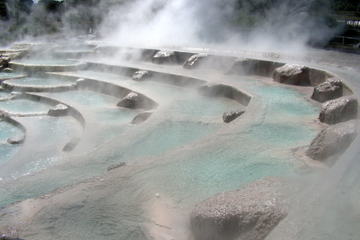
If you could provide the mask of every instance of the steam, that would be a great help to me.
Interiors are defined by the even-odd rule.
[[[308,45],[324,45],[342,28],[328,17],[330,6],[329,1],[317,0],[307,0],[303,1],[285,0],[200,0],[196,1],[186,0],[138,0],[129,2],[110,11],[104,20],[100,30],[102,36],[108,41],[121,45],[134,45],[150,46],[154,45],[171,46],[225,46],[229,48],[260,50],[282,50],[285,43],[287,47],[300,49]]]

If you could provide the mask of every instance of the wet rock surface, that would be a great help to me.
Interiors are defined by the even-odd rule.
[[[343,97],[328,101],[324,103],[323,103],[321,111],[319,115],[319,120],[322,122],[329,124],[334,124],[356,118],[357,117],[358,109],[358,103],[357,99],[353,96],[346,96],[344,97]]]
[[[332,165],[336,160],[349,146],[358,134],[359,130],[359,120],[351,120],[349,121],[340,123],[329,126],[322,130],[315,138],[311,143],[310,146],[306,152],[306,155],[314,160],[325,161]]]
[[[311,98],[315,100],[320,102],[324,102],[341,97],[342,97],[343,93],[342,88],[342,81],[340,80],[334,79],[330,79],[320,84],[315,87],[312,95]]]
[[[300,65],[290,64],[286,64],[283,66],[275,69],[273,76],[274,81],[281,83],[293,85],[302,85],[307,86],[305,85],[310,85],[309,76],[309,70],[305,67]]]
[[[264,239],[270,232],[287,214],[289,210],[289,200],[294,192],[300,186],[286,179],[274,177],[268,177],[263,179],[253,182],[235,191],[224,192],[216,195],[197,204],[192,211],[190,220],[192,231],[196,240],[221,240],[225,239],[248,240],[257,240]]]
[[[228,123],[232,122],[234,120],[240,116],[244,113],[246,112],[242,110],[237,110],[233,111],[225,112],[222,117],[223,121],[223,122]]]
[[[208,56],[208,54],[196,54],[192,56],[189,59],[184,62],[183,67],[183,68],[188,69],[194,69],[199,68],[204,61]]]
[[[79,137],[75,137],[63,147],[63,151],[65,152],[69,152],[75,149],[75,148],[80,141],[81,139]]]
[[[20,144],[24,142],[25,140],[25,135],[21,135],[13,137],[12,137],[8,139],[7,140],[8,143],[11,144]]]

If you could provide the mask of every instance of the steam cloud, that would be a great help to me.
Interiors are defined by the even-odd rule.
[[[231,48],[261,50],[276,50],[283,49],[283,45],[294,49],[308,45],[324,44],[341,29],[336,23],[331,21],[326,17],[329,12],[330,6],[329,1],[315,0],[296,1],[292,0],[200,0],[196,1],[188,0],[138,0],[128,2],[109,12],[101,27],[100,32],[105,39],[120,45],[140,45],[144,46],[155,45],[178,46],[215,46],[219,45]]]

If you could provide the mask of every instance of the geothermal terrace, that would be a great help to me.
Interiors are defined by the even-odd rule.
[[[8,49],[2,50],[3,56],[12,59],[0,74],[1,84],[0,101],[2,136],[1,148],[0,191],[0,232],[4,239],[258,239],[276,239],[281,229],[285,229],[290,207],[309,180],[330,170],[355,138],[358,130],[357,115],[357,94],[345,78],[347,69],[316,62],[297,62],[291,58],[280,58],[275,55],[242,54],[238,52],[222,52],[206,49],[165,49],[116,47],[92,42],[69,47],[58,44],[15,44]],[[292,239],[298,232],[285,232]]]

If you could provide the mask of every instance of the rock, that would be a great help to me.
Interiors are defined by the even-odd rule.
[[[119,107],[129,108],[134,109],[138,104],[139,99],[139,95],[137,93],[131,92],[120,101],[117,105]]]
[[[3,72],[8,73],[12,73],[13,71],[13,69],[11,68],[5,68],[3,71]]]
[[[201,64],[208,56],[208,54],[207,54],[199,53],[201,54],[196,54],[191,56],[189,59],[184,62],[183,67],[183,68],[187,69],[191,69],[198,68]]]
[[[65,152],[68,152],[73,150],[77,145],[81,139],[78,137],[74,137],[73,139],[64,146],[62,150]]]
[[[120,107],[132,109],[142,109],[149,110],[154,109],[159,106],[158,105],[156,102],[144,95],[139,93],[131,92],[127,95],[117,103],[117,106]]]
[[[351,120],[349,121],[340,123],[328,126],[319,133],[314,139],[311,143],[310,146],[306,152],[307,156],[315,160],[324,161],[331,157],[330,162],[332,164],[336,158],[342,154],[348,147],[355,138],[359,131],[359,124],[358,120]]]
[[[120,163],[112,165],[108,167],[108,171],[111,171],[115,169],[126,165],[126,163],[124,162],[120,162]]]
[[[166,50],[162,50],[158,52],[157,52],[152,59],[153,64],[154,63],[161,64],[177,64],[178,62],[174,51]]]
[[[288,180],[276,177],[268,177],[263,179],[253,182],[237,190],[221,193],[214,196],[195,205],[190,217],[191,230],[192,230],[195,240],[222,240],[226,239],[247,240],[263,240],[271,231],[287,214],[289,209],[290,197],[296,191],[293,182]]]
[[[286,84],[295,85],[310,85],[309,76],[309,71],[306,67],[298,65],[292,64],[285,64],[284,66],[276,68],[273,74],[273,77],[274,81]]]
[[[137,81],[144,81],[146,79],[151,77],[151,75],[148,71],[144,70],[141,70],[137,71],[133,74],[132,79],[132,80]]]
[[[329,80],[322,83],[316,86],[311,97],[313,99],[320,102],[324,102],[330,100],[341,97],[343,93],[342,92],[342,82],[341,80],[337,80],[329,79]]]
[[[353,96],[344,96],[346,97],[342,97],[328,101],[324,103],[323,102],[322,108],[319,115],[319,120],[322,122],[329,124],[334,124],[356,118],[357,117],[358,107],[358,103],[357,99]]]
[[[10,144],[19,144],[24,142],[25,140],[25,135],[20,135],[18,136],[12,137],[7,139],[7,142]]]
[[[9,67],[9,63],[11,60],[9,57],[3,56],[1,54],[0,59],[0,68],[1,70],[5,69]]]
[[[153,113],[152,111],[148,111],[140,113],[139,114],[134,117],[134,119],[129,123],[135,125],[136,125],[141,123],[147,120]]]
[[[57,117],[62,116],[66,116],[68,114],[68,110],[69,110],[68,106],[67,106],[63,104],[58,104],[54,107],[56,108],[49,109],[48,114],[50,116],[55,116]]]
[[[222,117],[224,122],[227,123],[228,123],[234,120],[243,114],[246,111],[240,110],[236,110],[238,111],[233,111],[225,112]]]

